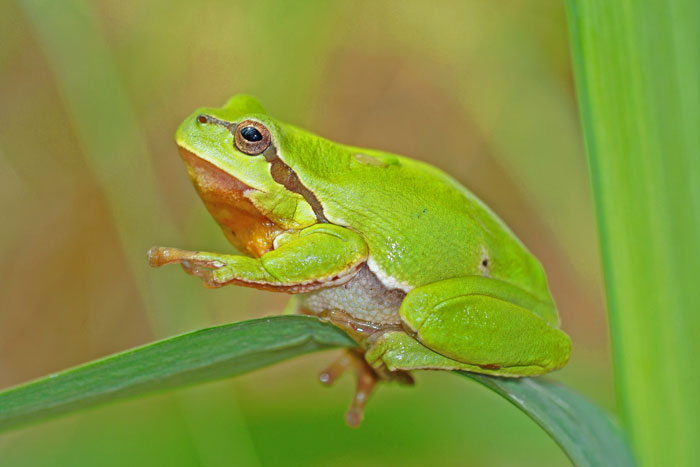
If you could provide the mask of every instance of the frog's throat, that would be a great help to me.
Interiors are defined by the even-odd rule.
[[[280,157],[276,146],[273,141],[263,153],[264,157],[270,164],[270,169],[271,175],[274,181],[284,186],[288,191],[300,194],[311,207],[318,222],[323,223],[329,223],[324,213],[322,205],[314,193],[305,186],[299,179],[297,175],[292,168],[287,165]],[[237,123],[225,121],[207,114],[202,114],[197,118],[203,118],[206,122],[214,124],[225,128],[235,137],[238,125]]]
[[[204,160],[185,148],[180,147],[180,152],[186,164],[191,179],[207,209],[221,227],[228,240],[239,250],[250,254],[255,257],[259,257],[274,248],[273,244],[274,238],[284,231],[278,224],[261,213],[259,209],[245,196],[245,192],[254,189],[210,163]]]

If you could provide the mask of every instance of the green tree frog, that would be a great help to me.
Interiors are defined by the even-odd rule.
[[[221,108],[199,108],[178,127],[175,139],[197,192],[229,241],[244,255],[224,254],[156,247],[148,251],[151,266],[180,263],[188,273],[200,278],[208,288],[231,284],[295,294],[296,312],[316,316],[345,330],[360,346],[347,352],[320,375],[323,382],[330,383],[350,367],[358,374],[357,390],[345,420],[352,426],[360,423],[366,401],[378,379],[412,383],[409,370],[463,370],[495,376],[514,377],[537,375],[561,368],[570,359],[570,338],[559,329],[559,319],[541,264],[490,209],[454,179],[430,165],[398,155],[339,144],[269,117],[259,102],[247,95],[236,95]]]

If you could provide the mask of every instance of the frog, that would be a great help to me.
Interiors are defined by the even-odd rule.
[[[356,373],[357,386],[345,420],[351,427],[361,424],[365,406],[378,381],[412,384],[415,370],[459,370],[497,377],[532,377],[562,368],[570,358],[571,339],[560,327],[560,319],[542,265],[508,227],[489,207],[451,176],[428,163],[387,152],[337,143],[271,117],[256,98],[240,93],[220,107],[197,108],[176,130],[175,141],[198,195],[237,253],[229,254],[153,246],[147,254],[152,267],[176,264],[211,288],[235,285],[291,294],[290,312],[312,316],[343,329],[358,345],[344,353],[319,375],[322,382],[330,385],[349,369]]]

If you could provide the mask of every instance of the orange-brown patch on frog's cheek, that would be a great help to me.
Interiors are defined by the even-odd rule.
[[[193,183],[207,209],[217,222],[230,242],[239,250],[250,253],[253,257],[259,257],[273,249],[273,239],[284,230],[262,214],[243,193],[252,188],[184,148],[179,149],[186,164]]]

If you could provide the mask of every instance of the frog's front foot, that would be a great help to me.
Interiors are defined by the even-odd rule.
[[[168,264],[179,263],[185,271],[189,274],[200,278],[205,286],[209,288],[217,288],[222,286],[226,283],[216,271],[226,266],[225,262],[215,254],[184,250],[176,248],[164,247],[153,247],[148,252],[148,258],[149,264],[153,267],[159,267]]]
[[[346,423],[351,427],[357,427],[362,422],[364,415],[364,409],[378,381],[383,380],[395,380],[405,384],[413,384],[413,379],[408,372],[378,372],[369,365],[364,357],[364,350],[358,349],[347,349],[328,367],[320,373],[320,379],[323,384],[330,385],[342,375],[349,367],[355,372],[357,380],[356,390],[351,405],[346,414]]]

